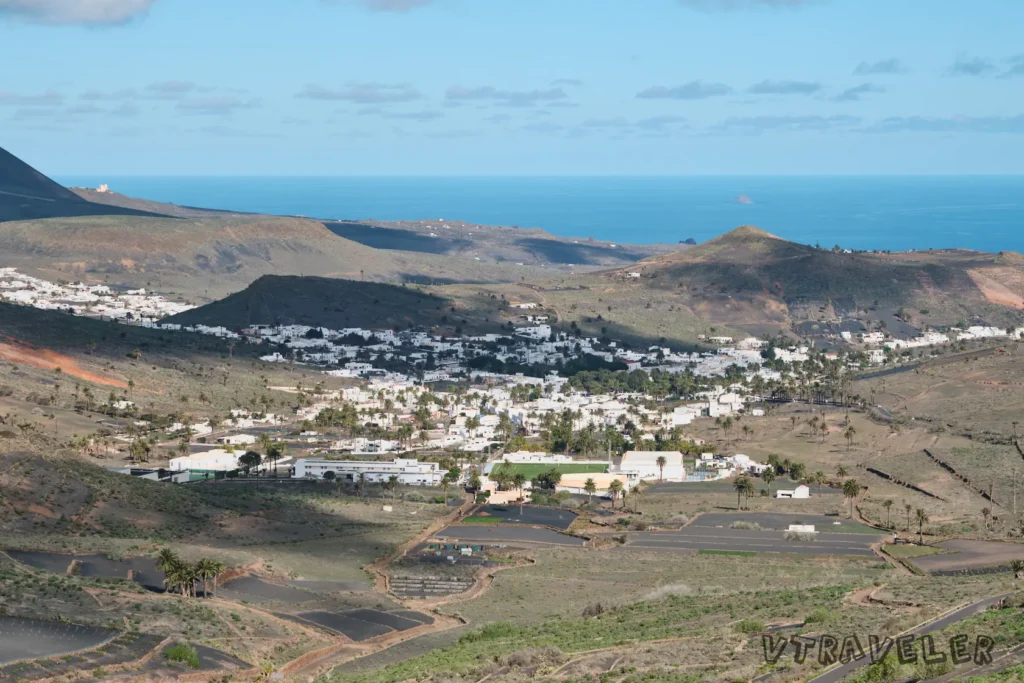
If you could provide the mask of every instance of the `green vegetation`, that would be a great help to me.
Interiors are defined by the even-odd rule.
[[[772,613],[795,601],[819,605],[839,606],[846,587],[832,586],[795,591],[772,591],[739,593],[710,600],[705,596],[676,596],[605,610],[595,616],[551,621],[531,626],[519,626],[509,622],[492,622],[465,636],[455,646],[433,650],[419,657],[391,665],[381,670],[350,674],[338,669],[324,680],[328,683],[392,683],[415,679],[422,680],[432,674],[467,677],[501,654],[528,649],[543,648],[569,653],[690,635],[707,634],[710,623],[706,620],[733,614]],[[764,627],[764,622],[751,620],[750,625]]]
[[[757,555],[756,551],[744,551],[724,550],[700,549],[697,554],[704,555],[725,555],[730,556],[753,557]]]
[[[767,628],[763,621],[747,619],[741,621],[735,625],[734,630],[739,633],[744,633],[746,634],[763,632]]]
[[[173,663],[180,663],[194,669],[199,668],[200,664],[198,654],[194,647],[186,643],[182,642],[168,648],[164,653],[166,660]]]
[[[501,523],[501,520],[493,517],[478,515],[473,515],[460,520],[460,524],[472,524],[491,525]]]
[[[521,473],[527,480],[531,480],[535,477],[545,474],[553,470],[562,474],[589,473],[603,473],[608,471],[608,464],[577,464],[569,463],[552,465],[539,463],[508,463],[502,467],[513,476]]]
[[[943,548],[928,546],[901,544],[899,545],[890,545],[884,546],[885,552],[896,559],[909,559],[938,554],[943,554],[949,552]]]

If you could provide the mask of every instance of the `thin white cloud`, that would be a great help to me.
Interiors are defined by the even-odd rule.
[[[315,84],[308,84],[295,96],[299,98],[326,101],[346,101],[361,104],[378,104],[407,102],[421,99],[423,94],[406,84],[358,83],[351,83],[345,87],[337,89],[331,89]]]
[[[502,106],[525,107],[565,100],[568,96],[561,87],[539,90],[519,91],[500,89],[490,86],[478,86],[474,87],[452,86],[445,92],[445,100],[452,102],[466,102],[470,101],[487,102]]]
[[[700,81],[692,81],[683,85],[672,87],[660,86],[652,86],[636,94],[637,99],[664,99],[687,100],[697,100],[726,95],[732,93],[732,88],[722,83],[707,83]]]
[[[35,94],[25,94],[6,91],[0,91],[0,106],[41,107],[56,107],[62,105],[64,100],[63,96],[56,91],[51,89],[43,93]]]
[[[912,116],[908,117],[892,117],[884,119],[864,128],[864,132],[879,133],[901,133],[910,132],[933,133],[973,133],[996,134],[1024,134],[1024,115],[1006,116],[988,116],[974,117],[961,115],[949,117]]]
[[[413,10],[425,7],[433,2],[433,0],[321,0],[329,4],[341,4],[358,6],[372,11],[398,13],[407,13]]]
[[[0,0],[0,16],[39,23],[59,24],[110,25],[122,24],[141,16],[154,4],[155,0]]]
[[[808,95],[817,93],[822,90],[821,84],[813,82],[787,80],[779,81],[774,81],[764,80],[749,87],[746,92],[750,94],[763,95]]]
[[[871,94],[884,93],[886,88],[869,83],[865,83],[860,85],[846,89],[831,99],[837,102],[843,102],[860,101],[864,95]]]
[[[742,10],[758,8],[787,8],[794,9],[816,4],[820,0],[676,0],[679,4],[687,7],[704,10]]]
[[[204,97],[192,99],[183,99],[178,101],[176,108],[183,113],[203,115],[229,115],[238,110],[255,108],[259,106],[259,101],[254,99],[244,100],[233,95]]]
[[[900,74],[906,72],[906,68],[898,58],[890,58],[873,62],[861,62],[854,70],[854,75],[883,75]]]

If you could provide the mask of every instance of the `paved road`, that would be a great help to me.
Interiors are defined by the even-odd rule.
[[[487,525],[468,524],[470,525],[453,525],[433,535],[439,538],[455,539],[459,541],[476,542],[509,543],[517,544],[522,543],[533,544],[583,546],[584,542],[581,538],[558,533],[550,529],[517,526],[505,524],[501,524],[493,526]]]
[[[878,541],[882,537],[869,534],[818,533],[814,541],[789,541],[784,538],[785,532],[768,530],[754,531],[692,527],[687,527],[677,531],[629,532],[625,548],[635,549],[673,551],[686,550],[714,550],[787,553],[815,555],[848,555],[866,557],[876,557],[869,547],[871,543]]]
[[[997,596],[986,598],[951,613],[937,620],[930,622],[915,629],[906,635],[923,635],[937,631],[983,611],[996,602],[1012,595],[1012,593],[1008,593]],[[810,683],[839,683],[847,676],[858,668],[870,663],[870,657],[866,656],[864,658],[847,663],[811,679]]]

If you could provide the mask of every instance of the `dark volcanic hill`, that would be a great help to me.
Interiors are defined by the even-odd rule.
[[[106,205],[90,202],[52,180],[0,147],[0,222],[59,217],[118,215],[155,216],[156,214],[129,208]]]
[[[612,277],[630,279],[629,272],[640,272],[639,284],[654,293],[671,291],[684,296],[693,311],[708,321],[747,327],[762,323],[847,318],[885,318],[902,308],[915,323],[950,324],[980,320],[999,325],[1019,318],[1017,311],[1024,309],[1024,271],[1013,254],[993,254],[964,250],[945,250],[890,253],[835,251],[789,242],[752,226],[743,226],[705,243],[671,254],[649,258],[629,268],[612,272]]]
[[[488,329],[497,331],[497,303],[488,301],[480,305],[454,301],[444,296],[425,292],[418,287],[309,276],[280,276],[268,275],[260,278],[245,289],[220,300],[170,318],[169,323],[221,325],[236,329],[258,324],[323,326],[334,329],[357,327],[372,329],[444,326],[451,329],[464,326],[466,330]]]

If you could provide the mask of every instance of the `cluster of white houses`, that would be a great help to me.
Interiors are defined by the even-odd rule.
[[[106,285],[74,283],[56,283],[22,274],[13,268],[0,268],[0,300],[44,309],[65,311],[77,315],[139,324],[150,323],[195,308],[187,303],[170,301],[162,296],[139,289],[116,290]]]

